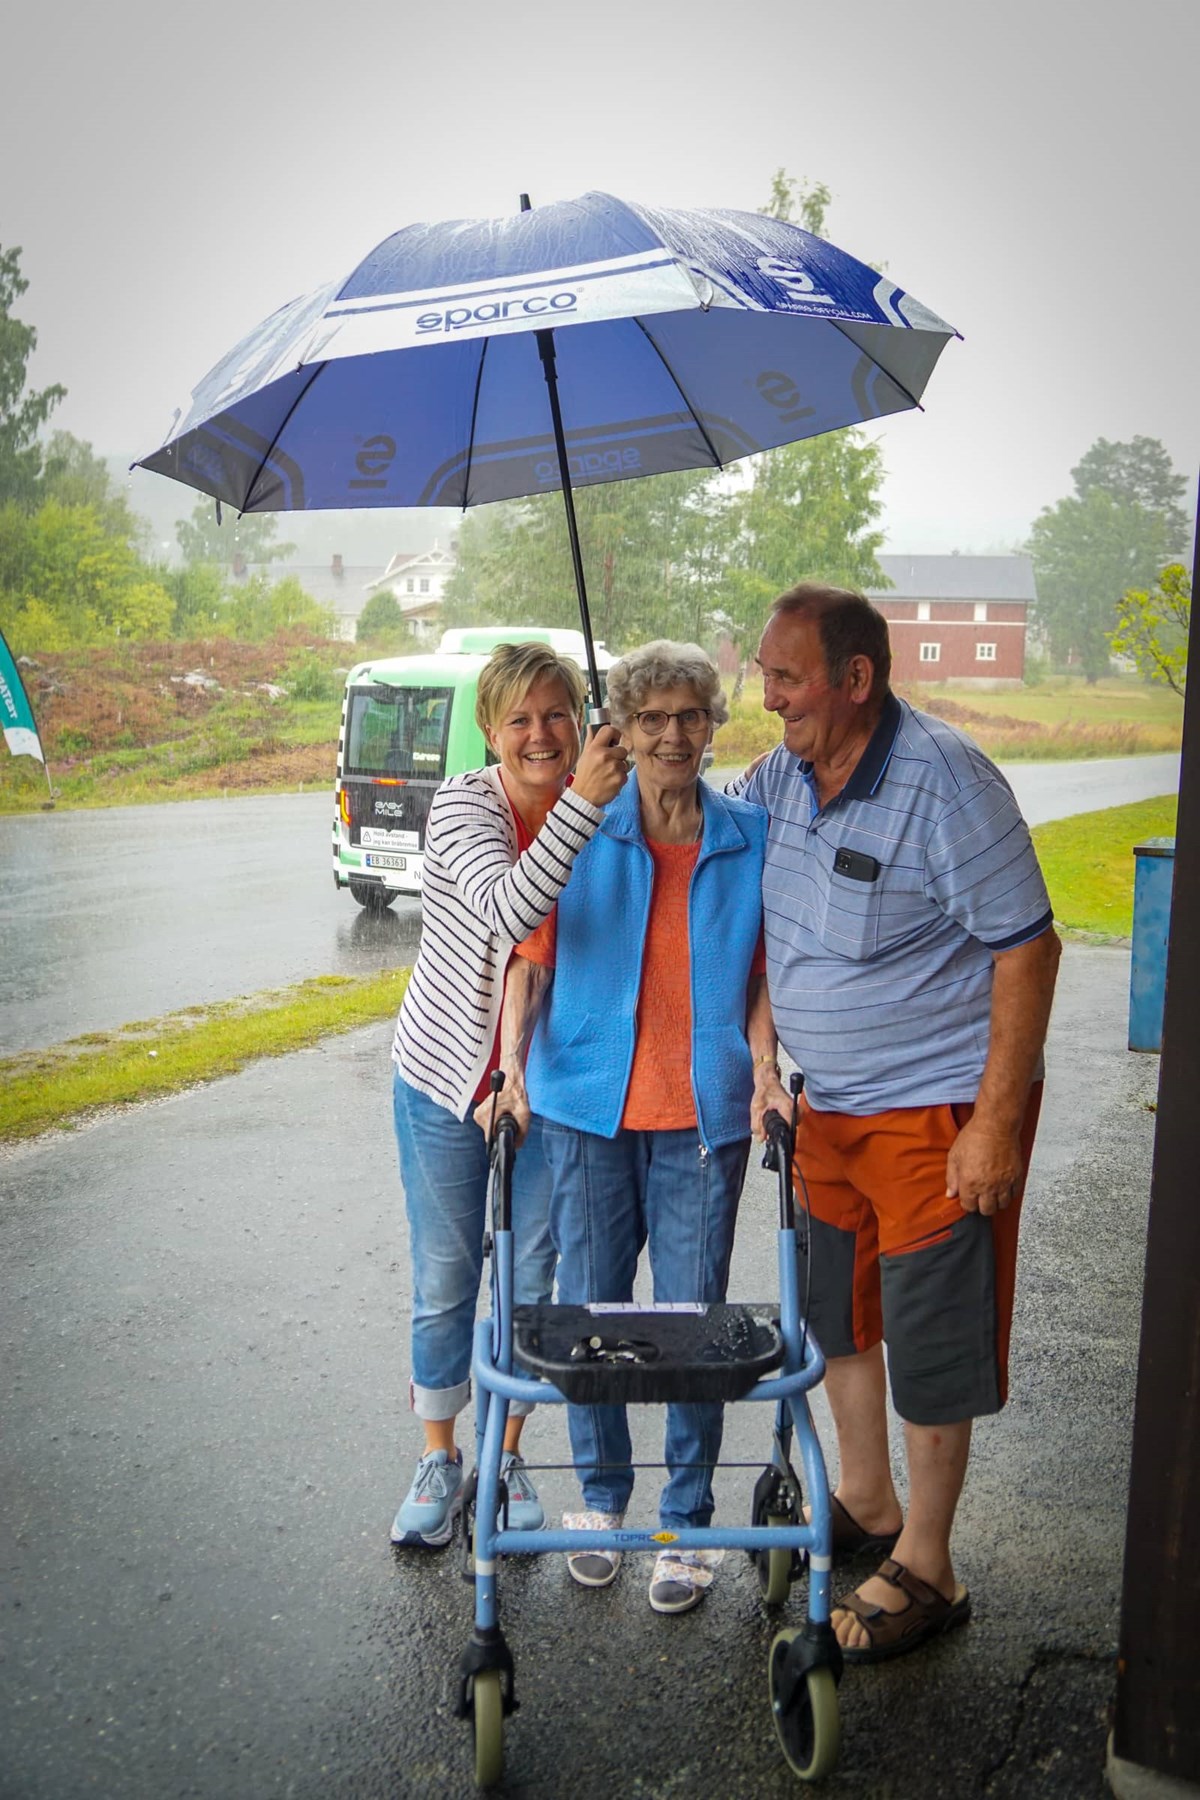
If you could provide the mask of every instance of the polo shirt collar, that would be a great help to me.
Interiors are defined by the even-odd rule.
[[[843,788],[830,804],[873,796],[881,782],[895,747],[903,721],[903,706],[897,696],[889,691],[879,720],[859,760]],[[812,764],[801,761],[799,770],[815,795],[812,779]]]

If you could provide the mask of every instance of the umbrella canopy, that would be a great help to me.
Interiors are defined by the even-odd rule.
[[[411,225],[388,238],[349,275],[281,309],[251,333],[203,379],[160,449],[139,462],[246,512],[357,507],[470,506],[559,488],[725,464],[764,449],[914,407],[953,329],[890,280],[797,226],[752,213],[657,209],[591,193],[506,218]],[[552,413],[555,361],[561,440]]]

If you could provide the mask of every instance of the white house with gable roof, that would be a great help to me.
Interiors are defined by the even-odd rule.
[[[441,549],[436,539],[431,549],[418,553],[396,552],[381,575],[367,585],[367,595],[390,590],[398,601],[405,619],[412,625],[418,636],[431,637],[435,634],[440,616],[445,586],[458,564],[453,543],[448,550]]]

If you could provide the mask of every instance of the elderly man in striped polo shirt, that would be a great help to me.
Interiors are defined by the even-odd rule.
[[[841,1468],[834,1508],[834,1552],[890,1552],[876,1573],[838,1602],[832,1619],[847,1661],[876,1661],[905,1652],[968,1618],[970,1601],[951,1564],[950,1535],[968,1461],[972,1420],[1004,1405],[1020,1204],[1041,1092],[1042,1054],[1060,952],[1048,898],[1026,826],[1003,776],[965,735],[892,694],[887,623],[862,595],[805,583],[775,601],[759,646],[765,707],[783,720],[783,742],[732,789],[767,807],[771,821],[763,885],[769,987],[779,1039],[806,1076],[796,1158],[813,1210],[811,1325],[827,1357],[826,1384],[837,1431]],[[889,1466],[883,1342],[895,1408],[905,1422],[909,1501],[903,1517]]]

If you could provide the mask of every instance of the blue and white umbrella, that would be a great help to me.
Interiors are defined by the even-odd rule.
[[[160,449],[139,461],[244,512],[360,507],[468,506],[564,488],[585,625],[587,618],[570,487],[685,469],[721,466],[764,449],[915,407],[953,329],[888,278],[799,227],[754,213],[656,209],[595,192],[504,218],[409,225],[384,241],[349,275],[287,305],[254,330],[202,380]]]

